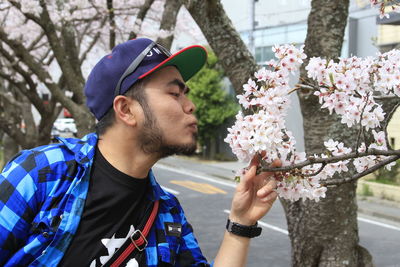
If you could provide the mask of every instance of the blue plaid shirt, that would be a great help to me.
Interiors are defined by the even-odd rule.
[[[29,150],[22,151],[7,164],[0,176],[0,266],[56,266],[61,260],[78,228],[89,186],[90,172],[98,139],[97,135],[92,133],[81,139],[60,139],[61,143],[44,146]],[[150,171],[149,176],[153,191],[151,198],[161,200],[158,215],[148,237],[148,244],[145,250],[148,267],[158,266],[160,261],[176,266],[182,266],[181,258],[185,258],[184,266],[209,266],[201,252],[190,225],[186,220],[181,206],[175,197],[161,188]],[[165,233],[164,221],[182,224],[182,237],[166,236],[160,240],[156,236],[161,231]]]

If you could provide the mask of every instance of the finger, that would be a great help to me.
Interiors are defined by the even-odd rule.
[[[259,163],[260,159],[259,161],[259,155],[256,153],[253,157],[251,161],[250,160],[249,168],[251,168],[253,166],[258,166],[260,162]]]
[[[252,165],[246,172],[243,176],[237,188],[240,189],[247,189],[250,183],[254,178],[256,175],[257,165]]]
[[[276,159],[268,166],[271,168],[281,167],[282,165],[282,161],[280,159]],[[268,179],[268,177],[273,177],[275,173],[276,172],[261,172],[259,175],[263,177],[264,179]]]
[[[269,181],[268,181],[266,185],[265,185],[260,189],[257,192],[257,196],[260,198],[264,198],[268,195],[274,192],[275,188],[276,190],[277,182],[275,180],[271,180]]]
[[[268,202],[274,202],[276,199],[278,195],[274,190],[273,192],[269,194],[265,197],[260,200],[265,203]]]
[[[253,180],[256,175],[258,164],[259,166],[259,155],[255,154],[250,162],[248,169],[243,176],[239,184],[240,186],[237,188],[243,188],[241,187],[247,188],[248,184]]]
[[[282,161],[280,159],[277,159],[273,160],[273,161],[270,165],[270,167],[274,168],[277,167],[281,167],[282,165]]]

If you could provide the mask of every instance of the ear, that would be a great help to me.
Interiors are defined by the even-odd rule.
[[[113,106],[115,114],[117,121],[120,121],[127,125],[134,126],[137,124],[137,118],[135,112],[135,107],[138,103],[134,100],[128,97],[122,95],[118,95],[114,100],[113,102]]]

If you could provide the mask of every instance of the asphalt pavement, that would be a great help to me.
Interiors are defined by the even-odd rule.
[[[207,175],[218,178],[226,179],[232,181],[237,170],[246,166],[246,164],[235,161],[219,161],[203,160],[195,157],[175,156],[167,158],[161,160],[159,163],[172,167],[187,169],[192,167],[193,162],[198,162],[201,166],[201,174]],[[358,212],[369,216],[376,217],[398,223],[400,223],[400,203],[386,200],[375,197],[369,197],[359,196],[357,200],[358,206]]]
[[[236,184],[232,181],[236,170],[246,165],[238,162],[228,162],[206,161],[191,157],[175,156],[160,160],[153,168],[158,181],[165,189],[178,197],[185,211],[187,217],[195,230],[195,233],[204,254],[210,260],[214,259],[224,231],[224,225]],[[400,209],[399,204],[374,198],[359,198],[358,226],[360,245],[367,249],[373,257],[375,266],[392,267],[400,267],[400,255],[398,251],[400,236]],[[248,267],[266,266],[277,267],[290,266],[290,242],[287,229],[286,220],[282,205],[278,202],[259,223],[263,230],[262,236],[253,240],[249,254]]]

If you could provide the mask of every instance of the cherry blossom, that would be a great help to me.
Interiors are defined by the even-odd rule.
[[[387,13],[386,12],[385,8],[386,6],[390,6],[390,9],[395,12],[400,12],[400,7],[398,2],[394,0],[370,0],[371,6],[372,7],[378,7],[380,12],[380,17],[381,19],[387,17],[385,18],[389,18],[389,14]]]
[[[303,52],[303,47],[297,48],[292,45],[273,46],[276,59],[268,62],[267,67],[262,68],[254,74],[254,79],[249,79],[247,83],[243,85],[243,94],[237,96],[239,102],[245,110],[252,110],[252,115],[245,115],[241,112],[237,113],[235,125],[228,129],[228,134],[225,140],[231,147],[233,152],[240,161],[247,162],[257,155],[262,159],[261,168],[270,165],[274,159],[279,158],[282,162],[283,167],[310,161],[301,168],[287,168],[283,171],[277,171],[273,178],[278,182],[276,191],[280,197],[293,201],[309,199],[317,201],[325,197],[327,188],[322,184],[336,174],[349,171],[348,164],[352,162],[357,172],[362,173],[389,157],[377,155],[364,156],[366,151],[371,149],[382,150],[387,150],[385,131],[381,131],[381,123],[385,118],[385,114],[381,105],[375,99],[379,95],[399,96],[400,80],[400,51],[394,50],[373,57],[361,58],[354,57],[348,58],[340,58],[338,62],[314,57],[309,60],[309,64],[305,67],[308,77],[314,81],[318,86],[308,85],[315,89],[314,93],[318,98],[322,108],[341,117],[341,122],[349,127],[357,127],[366,132],[370,131],[375,141],[367,145],[363,141],[355,146],[357,153],[365,153],[363,157],[343,158],[351,153],[353,149],[347,146],[342,142],[332,139],[326,140],[324,144],[326,151],[318,155],[307,156],[306,153],[296,151],[296,141],[292,133],[286,129],[286,123],[285,119],[290,103],[289,94],[293,91],[289,85],[290,74],[296,72],[306,56]],[[321,163],[313,164],[311,159],[328,159],[334,157],[343,157],[331,163]],[[240,170],[237,176],[242,176],[246,170]],[[394,163],[389,163],[385,168],[390,168]]]

